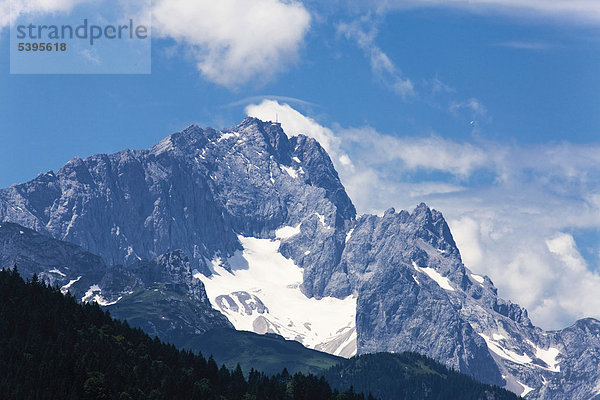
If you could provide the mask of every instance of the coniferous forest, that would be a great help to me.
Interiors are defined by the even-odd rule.
[[[113,319],[96,304],[80,304],[69,294],[63,295],[58,288],[51,288],[34,276],[31,281],[23,281],[16,269],[0,271],[0,391],[3,399],[201,399],[260,400],[264,399],[317,400],[321,399],[342,400],[364,400],[366,396],[354,393],[351,389],[343,392],[333,391],[324,378],[299,373],[291,375],[285,370],[272,377],[251,369],[246,379],[239,366],[232,371],[218,365],[213,359],[181,350],[151,338],[140,330],[129,327],[127,323]]]
[[[477,400],[481,399],[492,400],[511,400],[520,398],[515,394],[502,388],[481,383],[469,376],[449,369],[438,362],[425,356],[415,353],[406,352],[399,354],[384,353],[366,354],[352,358],[326,371],[325,377],[330,385],[337,388],[353,386],[355,390],[365,393],[371,393],[379,399],[412,400],[432,399],[441,400]]]
[[[450,370],[433,360],[415,353],[391,354],[383,353],[354,357],[324,371],[325,377],[299,373],[289,374],[286,369],[273,376],[251,369],[246,376],[239,365],[231,370],[217,364],[213,358],[178,349],[129,326],[126,322],[113,319],[95,303],[79,303],[68,293],[63,295],[58,288],[52,288],[34,276],[30,281],[22,280],[16,268],[12,270],[0,270],[0,399],[157,399],[248,400],[374,400],[373,396],[355,392],[353,386],[359,391],[372,393],[382,399],[513,399],[518,397],[503,389],[483,384],[465,375]]]

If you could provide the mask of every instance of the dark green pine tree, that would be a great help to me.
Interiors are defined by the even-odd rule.
[[[246,381],[239,365],[231,372],[223,366],[219,368],[212,356],[207,360],[201,355],[179,350],[150,337],[138,329],[133,329],[125,322],[114,320],[96,304],[78,304],[70,294],[63,295],[58,288],[50,288],[35,275],[26,283],[15,269],[0,271],[0,392],[2,400],[55,399],[108,399],[129,400],[148,399],[249,400],[289,400],[293,399],[336,400],[341,395],[344,399],[359,400],[365,397],[349,392],[333,393],[325,380],[311,375],[296,374],[291,378],[286,369],[272,378],[252,369]]]

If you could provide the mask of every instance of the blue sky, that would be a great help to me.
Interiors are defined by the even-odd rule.
[[[291,135],[302,131],[325,141],[345,184],[360,212],[380,212],[388,207],[410,208],[423,201],[445,212],[468,267],[491,276],[503,295],[529,306],[535,322],[554,329],[597,311],[600,305],[584,292],[600,290],[600,277],[597,273],[600,257],[600,156],[596,150],[600,149],[600,6],[594,1],[565,2],[560,0],[388,1],[333,1],[324,6],[315,1],[300,2],[223,0],[217,8],[208,1],[166,0],[153,2],[152,74],[146,75],[10,75],[7,0],[0,0],[0,124],[0,188],[31,179],[41,172],[59,169],[68,159],[130,148],[144,148],[193,123],[220,128],[235,124],[248,114],[274,119],[277,112]],[[43,1],[33,12],[67,14],[77,9],[79,0]],[[101,7],[120,7],[106,0]]]

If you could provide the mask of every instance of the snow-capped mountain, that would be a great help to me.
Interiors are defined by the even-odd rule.
[[[302,135],[289,138],[278,124],[247,118],[240,125],[220,131],[193,126],[170,136],[151,148],[72,160],[56,173],[48,172],[27,183],[0,190],[0,220],[14,222],[61,240],[72,242],[104,259],[97,266],[124,264],[95,275],[61,269],[60,283],[84,299],[100,301],[123,318],[135,318],[140,298],[162,293],[174,302],[144,328],[162,330],[159,322],[172,317],[165,311],[178,309],[177,322],[167,324],[171,335],[198,322],[191,316],[207,308],[181,307],[173,293],[182,288],[185,299],[214,308],[236,328],[261,333],[274,332],[317,349],[344,356],[379,351],[418,351],[488,383],[500,385],[529,398],[560,399],[585,399],[600,393],[600,322],[589,318],[559,332],[545,332],[533,326],[523,308],[499,298],[490,278],[475,274],[463,265],[460,254],[442,214],[421,204],[413,212],[389,210],[382,216],[357,215],[326,152],[315,140]],[[177,287],[160,285],[163,279]]]

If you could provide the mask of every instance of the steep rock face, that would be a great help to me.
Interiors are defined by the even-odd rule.
[[[454,297],[454,292],[468,289],[470,281],[450,232],[441,214],[421,204],[411,215],[405,211],[397,213],[392,208],[382,216],[362,216],[348,236],[341,263],[350,275],[353,285],[359,293],[357,311],[358,353],[411,350],[445,361],[447,365],[470,374],[482,381],[502,386],[504,381],[495,362],[489,353],[485,342],[461,314],[465,299]],[[443,288],[422,269],[429,269],[440,276]]]
[[[99,256],[89,253],[76,245],[51,238],[14,223],[2,222],[0,226],[0,268],[12,268],[16,265],[21,275],[29,280],[35,273],[42,280],[53,286],[59,285],[65,293],[68,289],[76,296],[85,294],[85,289],[98,280],[107,272],[108,268]]]
[[[107,264],[127,264],[139,259],[151,259],[173,249],[182,249],[192,262],[193,267],[208,274],[207,261],[218,255],[228,256],[241,248],[235,234],[264,237],[272,234],[278,226],[297,224],[306,216],[316,212],[337,224],[353,218],[355,211],[326,153],[314,139],[300,137],[289,140],[279,125],[248,118],[239,125],[224,131],[204,130],[194,126],[170,136],[148,150],[124,151],[110,155],[96,155],[83,160],[76,157],[58,171],[41,175],[32,181],[0,191],[0,220],[13,221],[50,236],[80,245],[88,251],[101,255]]]
[[[146,151],[138,152],[125,151],[110,156],[97,155],[84,160],[77,158],[69,162],[56,174],[51,172],[40,176],[33,181],[22,185],[13,186],[0,192],[0,215],[58,239],[75,243],[96,254],[100,254],[108,264],[130,263],[140,258],[150,259],[180,245],[190,253],[200,256],[221,249],[235,249],[235,239],[227,229],[222,213],[211,199],[205,178],[187,167],[185,163],[170,157]]]
[[[561,331],[546,332],[532,325],[524,308],[498,297],[497,290],[489,278],[475,274],[463,265],[458,250],[445,221],[440,213],[421,204],[411,213],[390,209],[381,217],[366,215],[359,218],[348,235],[340,264],[347,273],[350,284],[358,292],[357,317],[358,353],[413,351],[428,355],[485,382],[498,384],[528,398],[553,399],[567,398],[586,399],[600,393],[600,371],[597,367],[600,356],[600,322],[594,319],[583,320]]]
[[[35,274],[46,283],[59,286],[64,293],[68,291],[80,301],[97,301],[101,306],[108,307],[115,316],[127,320],[134,326],[143,328],[162,339],[184,344],[192,334],[200,334],[215,328],[234,328],[221,313],[212,308],[201,280],[193,278],[188,258],[180,250],[162,255],[151,261],[139,261],[127,267],[119,265],[107,268],[100,257],[86,251],[76,245],[51,238],[17,224],[4,222],[0,224],[0,268],[11,268],[16,265],[21,275],[29,280]]]
[[[111,269],[98,284],[99,293],[106,301],[107,308],[115,318],[126,319],[133,327],[138,327],[150,334],[177,345],[182,346],[194,336],[218,328],[233,328],[232,324],[219,312],[212,307],[206,293],[204,286],[200,280],[194,278],[188,257],[180,250],[162,255],[151,261],[139,261],[127,267],[118,266]]]
[[[549,399],[556,400],[567,398],[578,399],[596,399],[600,394],[600,375],[599,371],[600,359],[600,321],[592,318],[587,318],[578,321],[571,326],[559,331],[547,333],[548,339],[561,349],[561,353],[557,357],[557,362],[560,367],[560,372],[552,375],[539,378],[535,390],[531,392],[531,398]]]

